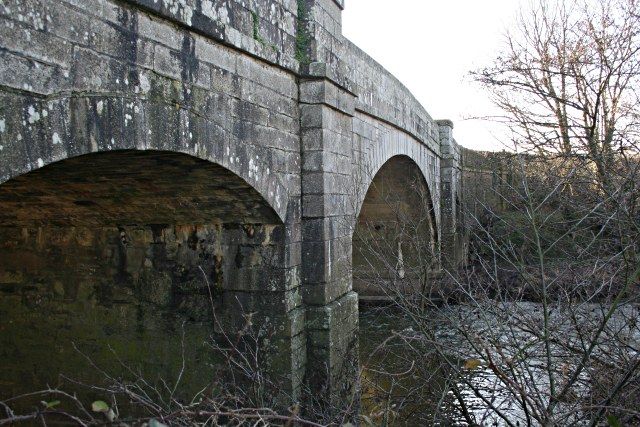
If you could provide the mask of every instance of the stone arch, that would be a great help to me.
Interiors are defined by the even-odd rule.
[[[433,207],[434,223],[438,238],[440,233],[440,208],[439,163],[434,153],[423,144],[403,132],[392,129],[385,129],[378,139],[361,147],[361,154],[354,172],[355,192],[355,218],[357,218],[364,202],[366,194],[378,172],[392,159],[397,156],[403,156],[411,160],[414,165],[420,170],[423,179],[427,186],[430,202]]]
[[[276,172],[280,160],[263,140],[269,137],[244,129],[244,122],[230,123],[224,121],[229,112],[228,99],[218,99],[211,95],[201,101],[203,106],[189,105],[169,88],[152,81],[143,73],[134,75],[151,88],[138,89],[145,92],[116,96],[97,93],[90,96],[66,95],[51,98],[27,96],[5,97],[0,119],[0,184],[12,178],[55,162],[92,153],[126,150],[152,150],[182,153],[220,165],[246,181],[267,201],[282,221],[286,220],[289,195],[287,187]],[[231,139],[233,131],[250,141],[239,142]]]
[[[255,295],[268,307],[260,293],[285,284],[284,225],[276,211],[247,181],[220,165],[185,154],[153,150],[113,150],[73,157],[43,166],[0,184],[0,318],[4,319],[0,334],[3,363],[0,374],[6,383],[2,391],[11,395],[57,383],[59,373],[81,375],[75,378],[96,385],[102,378],[89,368],[84,357],[74,351],[72,342],[103,370],[118,375],[119,363],[107,347],[113,348],[121,359],[153,378],[175,378],[182,362],[182,335],[184,331],[187,364],[184,381],[190,392],[203,387],[211,355],[204,343],[213,331],[212,299],[221,325],[243,324],[238,300],[254,311],[247,296]]]
[[[363,298],[384,298],[393,297],[396,292],[408,293],[421,292],[430,273],[437,265],[438,236],[434,206],[429,186],[418,164],[406,155],[396,155],[387,160],[376,172],[357,212],[357,218],[353,236],[353,288]]]

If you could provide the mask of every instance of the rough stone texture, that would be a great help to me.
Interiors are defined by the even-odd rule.
[[[351,231],[349,226],[354,215],[353,196],[349,189],[353,184],[353,169],[351,159],[352,120],[354,103],[353,95],[325,79],[305,80],[300,85],[302,173],[302,202],[303,256],[302,277],[304,301],[307,308],[308,335],[307,348],[308,360],[314,367],[307,372],[311,395],[322,398],[331,407],[344,406],[344,399],[356,396],[357,388],[354,379],[357,373],[357,295],[351,291]]]
[[[245,318],[237,313],[255,313],[253,320],[273,336],[270,348],[281,369],[284,362],[300,371],[305,355],[293,350],[305,338],[300,323],[300,295],[294,269],[288,266],[285,230],[277,215],[247,183],[220,166],[182,154],[150,151],[115,151],[81,156],[58,162],[13,179],[0,186],[0,203],[3,207],[0,222],[0,312],[3,319],[13,319],[0,337],[8,342],[13,337],[31,337],[18,349],[6,344],[2,358],[10,391],[26,392],[35,384],[24,380],[30,373],[42,381],[57,377],[57,372],[69,372],[63,355],[73,351],[73,342],[90,357],[120,372],[116,363],[109,363],[108,345],[122,349],[129,364],[142,364],[147,375],[156,376],[152,369],[163,362],[167,366],[161,370],[170,378],[180,370],[182,336],[178,328],[183,321],[190,332],[188,358],[210,366],[211,352],[193,339],[204,340],[210,334],[225,329],[228,334],[245,327]],[[54,336],[58,358],[44,359],[35,366],[21,364],[25,354],[37,351]],[[171,318],[178,330],[155,342],[165,322]],[[301,370],[292,390],[291,377],[283,387],[287,393],[300,394]],[[96,326],[96,312],[104,314],[105,322],[92,334],[86,332],[86,323]],[[130,335],[126,326],[151,329],[149,334]],[[207,383],[203,378],[188,389],[194,393]],[[21,327],[28,328],[39,325],[32,333],[19,332]],[[160,355],[150,363],[146,354]]]
[[[222,271],[221,301],[233,300],[275,324],[279,332],[273,354],[293,401],[302,397],[304,388],[331,405],[347,404],[356,391],[357,296],[352,289],[352,239],[357,218],[374,177],[389,160],[403,155],[421,173],[433,207],[432,229],[435,250],[457,248],[455,193],[461,186],[456,145],[447,126],[435,122],[401,83],[341,35],[342,0],[0,0],[0,227],[3,238],[0,271],[3,307],[25,294],[54,295],[61,285],[65,290],[74,271],[98,272],[104,288],[124,289],[132,295],[124,306],[142,305],[156,282],[141,277],[164,277],[162,295],[178,293],[182,285],[177,270],[191,277],[200,265],[215,283]],[[47,262],[26,273],[19,260],[37,261],[49,253],[59,254],[64,280],[56,278]],[[100,303],[89,282],[80,285],[77,298],[64,310]],[[133,254],[117,252],[123,244],[120,234],[135,233]],[[241,312],[228,310],[227,326],[240,326]],[[25,319],[30,306],[10,303],[18,312],[10,315]],[[160,262],[151,256],[158,247],[171,254]],[[121,286],[117,268],[128,273]],[[125,269],[117,263],[134,256]],[[23,345],[16,340],[11,351]]]
[[[421,171],[410,158],[402,155],[393,157],[383,165],[376,175],[366,194],[353,235],[353,288],[362,299],[394,298],[397,292],[409,294],[423,292],[424,280],[429,278],[430,270],[437,266],[437,237],[435,231],[435,215],[428,187]]]
[[[223,223],[280,223],[280,217],[251,186],[226,169],[216,164],[182,154],[158,151],[141,151],[129,150],[85,155],[58,162],[8,181],[0,187],[0,200],[4,209],[0,212],[0,223],[18,226],[91,226],[139,224],[211,223],[215,219]]]
[[[184,323],[186,359],[189,365],[188,393],[193,393],[208,383],[207,375],[211,375],[211,353],[203,343],[211,332],[211,308],[207,302],[208,289],[198,268],[202,261],[217,252],[212,247],[224,245],[226,230],[201,226],[180,226],[161,228],[154,226],[129,226],[125,227],[76,227],[0,228],[0,316],[3,320],[0,343],[2,394],[13,395],[33,391],[33,386],[57,385],[61,373],[99,385],[104,378],[88,365],[86,359],[74,350],[74,345],[100,366],[115,375],[124,374],[107,346],[112,347],[123,360],[132,366],[140,366],[147,377],[154,382],[159,375],[172,380],[180,369],[182,329]],[[221,294],[223,285],[222,266],[204,263],[212,280],[215,295]],[[194,370],[202,371],[203,377],[194,376]]]
[[[489,208],[495,212],[501,212],[508,208],[506,201],[499,195],[508,193],[508,189],[514,185],[514,180],[518,178],[519,165],[516,157],[506,152],[479,152],[461,147],[463,183],[474,183],[474,185],[463,185],[463,205],[468,213],[477,218],[483,219]]]

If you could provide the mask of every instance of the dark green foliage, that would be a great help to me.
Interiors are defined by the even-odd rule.
[[[306,4],[306,0],[298,0],[298,14],[296,38],[296,60],[298,60],[302,66],[308,66],[311,61],[309,52],[311,37],[309,33],[308,22],[309,16],[308,5]]]

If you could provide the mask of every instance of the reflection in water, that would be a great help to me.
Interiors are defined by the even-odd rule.
[[[544,352],[540,351],[540,342],[530,329],[515,327],[513,322],[505,321],[521,311],[535,318],[541,311],[540,303],[509,303],[497,310],[452,306],[430,312],[416,322],[397,309],[360,307],[360,355],[363,366],[362,393],[363,421],[369,425],[487,425],[491,426],[514,425],[535,425],[536,421],[525,410],[516,389],[507,387],[508,378],[501,378],[494,372],[513,373],[518,370],[491,369],[486,360],[493,360],[496,364],[513,363],[525,370],[521,378],[514,378],[526,393],[541,399],[541,404],[546,405],[550,394],[549,376]],[[584,409],[591,395],[596,397],[599,372],[595,369],[586,369],[581,372],[567,397],[558,403],[556,413],[563,425],[585,425],[590,416]],[[640,331],[631,320],[639,318],[638,308],[626,306],[619,309],[609,321],[604,336],[612,332],[618,340],[624,334],[631,350],[640,340]],[[552,367],[559,380],[564,380],[582,353],[569,352],[560,343],[551,345]],[[605,310],[598,304],[584,304],[573,311],[580,326],[592,331]],[[558,309],[550,318],[565,341],[577,340],[576,332],[562,324],[567,315]],[[607,342],[605,338],[593,351],[593,357],[605,356],[618,341]],[[489,347],[471,343],[474,336],[489,340]],[[458,401],[463,401],[471,420],[464,419]],[[417,324],[430,330],[413,331]],[[479,348],[490,353],[478,355]],[[438,351],[428,343],[437,343]],[[468,331],[466,338],[461,331]]]
[[[449,388],[448,379],[450,370],[446,368],[446,364],[419,339],[412,340],[411,322],[398,311],[387,307],[360,307],[360,356],[362,367],[361,385],[362,389],[362,414],[364,425],[451,425],[455,422],[452,416],[454,412],[450,410],[453,400],[447,392]]]
[[[487,405],[465,384],[469,383],[482,392],[498,407],[506,413],[511,413],[514,419],[520,418],[510,394],[502,388],[499,379],[485,366],[472,364],[473,369],[457,369],[468,364],[470,351],[461,339],[445,327],[448,323],[435,320],[444,313],[432,313],[434,338],[447,343],[447,348],[452,350],[450,357],[445,358],[428,344],[421,332],[413,331],[414,322],[398,309],[393,307],[360,307],[360,355],[362,366],[362,411],[364,423],[368,425],[413,426],[417,425],[450,426],[465,426],[469,424],[461,414],[455,394],[459,393],[470,413],[478,420],[483,420],[482,425],[503,425],[498,416],[492,416]],[[456,375],[466,375],[464,381]]]

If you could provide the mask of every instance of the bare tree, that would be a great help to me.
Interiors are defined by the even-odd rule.
[[[484,85],[503,114],[499,119],[507,124],[520,148],[539,154],[572,158],[585,168],[593,168],[595,181],[607,190],[619,170],[614,164],[630,150],[637,153],[639,132],[640,36],[640,3],[636,0],[575,0],[559,1],[535,0],[528,8],[521,11],[515,29],[506,34],[506,45],[492,66],[475,73],[475,78]]]

